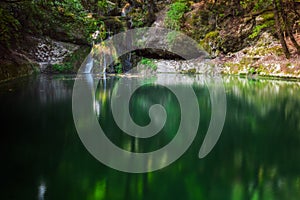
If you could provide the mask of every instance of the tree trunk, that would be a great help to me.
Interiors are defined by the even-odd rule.
[[[288,60],[291,56],[286,43],[285,41],[283,32],[280,20],[279,10],[278,6],[277,2],[278,4],[277,0],[273,0],[273,4],[274,8],[273,13],[274,11],[275,27],[276,31],[281,44],[285,55],[287,59],[288,57]]]
[[[297,54],[299,54],[300,56],[300,47],[296,40],[295,39],[293,35],[293,32],[291,24],[288,18],[284,8],[283,9],[283,5],[282,0],[279,0],[279,3],[280,13],[284,23],[285,31],[291,40],[294,46],[297,50]]]
[[[300,18],[300,14],[297,10],[297,4],[295,0],[292,0],[293,4],[293,9],[295,13],[298,17],[299,18]]]
[[[300,47],[293,35],[293,32],[290,26],[288,26],[287,29],[288,36],[289,36],[294,46],[297,50],[297,54],[300,55]]]

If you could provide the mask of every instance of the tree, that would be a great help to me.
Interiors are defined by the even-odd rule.
[[[286,10],[290,10],[289,4],[287,0],[286,5],[285,3],[286,7],[285,9],[282,0],[279,0],[279,5],[281,16],[282,17],[285,29],[285,31],[291,40],[293,44],[297,50],[297,52],[300,56],[300,47],[295,38],[294,37],[293,32],[292,23],[289,18],[287,13]],[[295,13],[297,13],[297,11],[295,8]]]
[[[282,46],[285,55],[288,60],[291,56],[291,55],[287,46],[284,36],[284,32],[283,30],[281,21],[280,16],[280,3],[282,3],[281,0],[273,0],[273,9],[275,22],[275,26],[276,32]]]

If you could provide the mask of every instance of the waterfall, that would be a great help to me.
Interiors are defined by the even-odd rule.
[[[105,53],[103,53],[103,75],[104,85],[106,89],[106,74],[107,62]]]
[[[103,55],[103,61],[102,66],[103,64],[103,70],[102,71],[105,75],[107,63],[106,56],[106,55],[103,51],[102,57]]]
[[[84,63],[83,64],[82,73],[88,73],[86,74],[93,73],[106,73],[106,70],[108,62],[110,62],[109,57],[106,56],[111,56],[106,54],[108,52],[103,51],[103,49],[99,48],[97,49],[100,51],[97,51],[98,56],[92,51],[87,57]],[[94,62],[97,61],[99,62]]]
[[[101,74],[106,75],[104,74],[110,71],[111,71],[109,67],[114,62],[114,58],[117,57],[117,52],[114,48],[113,44],[111,41],[105,42],[105,41],[98,44],[93,45],[93,47],[90,53],[86,58],[84,63],[82,65],[81,69],[81,73],[86,73]]]
[[[93,66],[94,60],[91,54],[89,54],[86,60],[85,69],[84,67],[83,73],[91,73]]]

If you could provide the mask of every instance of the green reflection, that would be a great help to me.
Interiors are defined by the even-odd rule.
[[[46,188],[45,199],[114,199],[218,199],[223,200],[254,199],[265,200],[300,199],[300,82],[261,80],[251,80],[228,77],[224,77],[228,106],[227,116],[223,132],[219,141],[213,150],[206,158],[199,160],[197,156],[210,120],[210,103],[208,91],[200,76],[191,76],[181,75],[186,84],[193,84],[199,103],[201,118],[198,134],[193,144],[182,157],[170,166],[156,172],[144,174],[126,174],[108,168],[97,161],[85,149],[76,133],[71,112],[72,77],[54,78],[43,76],[0,86],[0,109],[7,122],[2,124],[2,130],[10,130],[2,134],[1,153],[2,162],[1,166],[1,199],[38,199],[38,189],[42,178]],[[101,79],[95,96],[95,111],[98,115],[100,123],[110,139],[119,146],[132,151],[145,152],[161,148],[172,140],[177,130],[180,119],[180,109],[175,96],[163,87],[159,86],[160,77],[151,79],[146,86],[138,90],[131,99],[132,118],[141,125],[149,123],[148,108],[156,102],[165,106],[168,116],[168,120],[163,130],[151,139],[135,139],[123,133],[116,125],[111,114],[110,105],[112,90],[118,78],[109,76],[105,81]],[[176,87],[184,87],[184,82],[175,83]]]

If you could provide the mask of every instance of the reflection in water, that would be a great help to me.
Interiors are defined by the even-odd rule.
[[[25,87],[29,87],[24,91],[23,92],[25,96],[29,94],[30,92],[31,96],[39,99],[39,102],[45,105],[52,103],[55,103],[61,101],[61,102],[65,101],[69,98],[70,98],[72,94],[72,90],[71,86],[72,86],[73,79],[72,77],[64,76],[60,77],[60,76],[55,77],[41,76],[41,77],[37,79],[35,84],[33,88],[32,85],[25,85]],[[26,83],[29,84],[31,83]]]
[[[38,189],[38,200],[44,200],[45,198],[46,188],[46,184],[42,181],[39,186]]]
[[[228,110],[225,125],[220,139],[211,153],[206,158],[199,160],[197,156],[210,120],[210,103],[208,91],[200,76],[171,75],[170,82],[167,77],[160,76],[149,79],[149,84],[139,90],[132,96],[130,108],[133,120],[140,125],[146,125],[149,121],[148,111],[150,106],[156,103],[164,105],[168,115],[166,124],[162,132],[149,139],[137,139],[125,134],[115,125],[110,108],[111,91],[119,77],[106,76],[106,83],[100,78],[95,96],[95,114],[99,109],[99,121],[108,137],[116,144],[125,149],[137,152],[146,152],[158,149],[170,142],[176,133],[180,119],[180,111],[175,96],[165,88],[158,85],[159,81],[168,81],[173,85],[178,78],[177,87],[184,87],[184,84],[191,83],[197,95],[201,113],[198,135],[188,151],[177,161],[168,167],[156,172],[143,174],[130,174],[118,172],[103,165],[91,156],[83,146],[76,132],[73,121],[71,105],[73,78],[68,76],[56,77],[41,76],[34,79],[25,79],[21,82],[8,84],[0,86],[0,108],[6,122],[2,124],[2,130],[10,130],[3,133],[0,148],[2,162],[1,167],[0,199],[91,199],[222,199],[260,199],[265,200],[300,199],[300,113],[300,84],[296,82],[240,79],[231,77],[224,77],[228,106]],[[42,183],[39,177],[43,177]]]
[[[225,77],[224,80],[225,84],[234,96],[245,101],[250,105],[254,107],[256,111],[262,116],[264,116],[273,110],[275,105],[275,107],[282,106],[276,102],[288,100],[288,104],[284,105],[287,113],[293,111],[297,107],[296,102],[300,102],[300,97],[297,93],[300,87],[300,82],[296,82],[273,80],[253,80],[241,79],[239,78],[237,82],[235,78],[229,77]],[[300,113],[297,112],[292,115]],[[289,100],[290,96],[292,98]]]

